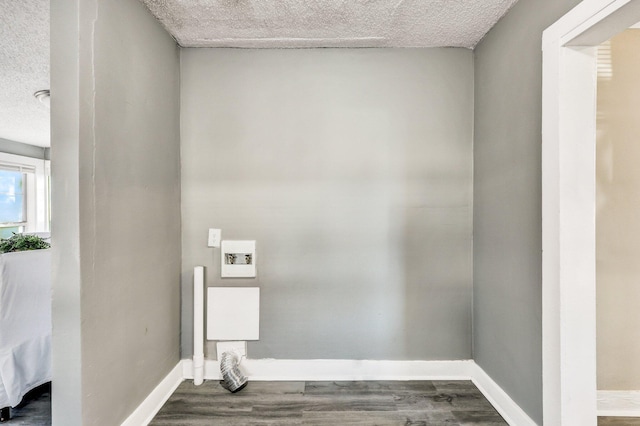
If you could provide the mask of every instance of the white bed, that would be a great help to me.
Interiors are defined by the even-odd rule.
[[[0,254],[0,408],[15,407],[27,392],[51,380],[51,249]]]

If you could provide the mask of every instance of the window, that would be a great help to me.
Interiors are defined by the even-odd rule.
[[[30,232],[49,232],[49,218],[48,161],[4,153],[0,153],[0,238],[9,238],[13,233]]]
[[[26,199],[27,174],[19,170],[4,170],[0,165],[0,238],[8,238],[14,233],[24,232],[24,228],[27,224]]]

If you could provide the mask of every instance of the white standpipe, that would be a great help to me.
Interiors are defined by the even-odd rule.
[[[204,351],[203,347],[204,343],[204,266],[196,266],[194,269],[194,324],[193,328],[194,332],[194,349],[193,356],[194,378],[194,385],[202,385],[204,378]]]

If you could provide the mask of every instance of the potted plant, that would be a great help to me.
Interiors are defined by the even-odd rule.
[[[30,234],[18,234],[14,233],[10,238],[4,239],[0,239],[0,253],[7,253],[12,252],[33,250],[46,249],[50,248],[50,243],[41,237]]]

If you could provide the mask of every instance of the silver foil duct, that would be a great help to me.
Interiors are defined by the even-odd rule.
[[[234,352],[224,352],[221,357],[220,364],[221,373],[224,381],[223,386],[228,390],[233,393],[237,392],[245,387],[248,381],[247,377],[243,375],[239,368],[239,363],[240,361],[238,355]]]

